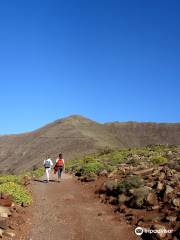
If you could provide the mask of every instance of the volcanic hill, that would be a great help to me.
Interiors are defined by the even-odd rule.
[[[86,153],[91,153],[106,147],[113,148],[138,147],[149,145],[159,144],[180,145],[180,123],[149,123],[127,122],[122,123],[120,122],[104,123],[104,124],[96,122],[79,115],[75,115],[58,120],[32,132],[10,135],[0,135],[0,173],[15,173],[20,172],[23,170],[31,169],[34,167],[42,165],[43,160],[48,154],[53,160],[61,150],[64,153],[66,161],[67,160],[81,156]]]

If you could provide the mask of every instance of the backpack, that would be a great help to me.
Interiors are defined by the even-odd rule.
[[[58,168],[59,167],[63,167],[64,165],[63,159],[59,159],[56,164]]]
[[[46,168],[50,168],[50,161],[46,160],[44,164],[45,169]]]

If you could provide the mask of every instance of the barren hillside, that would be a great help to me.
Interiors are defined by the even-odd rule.
[[[41,165],[42,161],[48,153],[54,159],[60,151],[64,152],[65,156],[67,160],[77,157],[85,153],[92,152],[107,146],[112,148],[121,147],[143,146],[151,144],[180,144],[180,123],[174,124],[169,124],[161,123],[163,124],[151,123],[134,123],[136,122],[120,123],[116,122],[112,123],[101,124],[80,116],[75,115],[70,117],[58,120],[35,131],[23,134],[0,136],[0,172],[19,172],[25,169],[29,169],[37,165]]]

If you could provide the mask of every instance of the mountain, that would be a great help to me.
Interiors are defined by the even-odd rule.
[[[0,136],[0,173],[10,172],[12,173],[16,173],[26,169],[30,169],[34,166],[40,166],[43,160],[48,155],[53,159],[55,159],[59,152],[63,152],[66,160],[79,157],[86,153],[94,152],[105,147],[115,148],[136,147],[154,144],[161,144],[180,145],[180,123],[147,123],[127,122],[123,123],[117,122],[101,124],[81,116],[77,115],[75,115],[58,120],[32,132],[16,135],[8,135]]]

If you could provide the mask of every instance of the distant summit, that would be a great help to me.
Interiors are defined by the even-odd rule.
[[[82,122],[96,122],[88,118],[81,115],[70,115],[70,116],[60,119],[54,122],[60,122],[65,121],[72,122],[70,121],[75,122],[75,121]]]
[[[34,166],[40,166],[47,153],[54,159],[61,150],[64,154],[66,159],[67,160],[81,156],[86,153],[90,153],[106,147],[114,148],[137,147],[155,144],[159,144],[180,145],[180,123],[149,123],[127,122],[122,123],[118,122],[106,123],[102,124],[87,118],[80,115],[73,115],[58,120],[32,132],[16,135],[12,135],[0,136],[0,172],[19,172],[25,169],[30,169]]]

